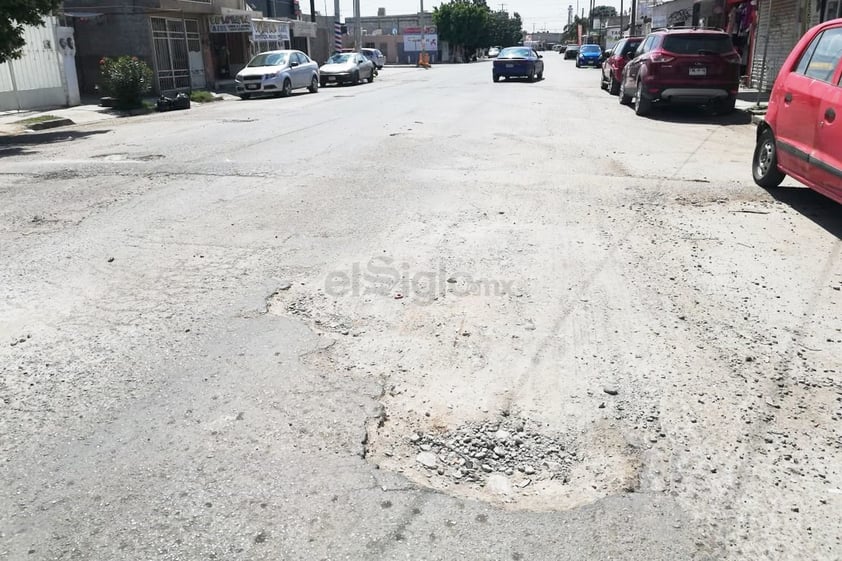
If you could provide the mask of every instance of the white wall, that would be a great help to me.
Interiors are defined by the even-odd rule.
[[[22,57],[0,65],[0,110],[33,109],[72,105],[79,104],[79,95],[73,60],[75,49],[68,48],[67,38],[72,36],[72,28],[59,28],[55,17],[47,17],[42,27],[25,26],[24,31],[25,44]]]

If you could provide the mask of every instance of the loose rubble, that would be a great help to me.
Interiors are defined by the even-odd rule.
[[[466,424],[449,433],[412,433],[406,440],[417,450],[416,463],[427,470],[430,476],[437,474],[447,477],[455,482],[491,485],[498,494],[507,494],[511,490],[501,478],[517,476],[522,479],[527,477],[538,480],[554,479],[566,482],[572,463],[578,460],[577,454],[563,438],[540,433],[532,429],[525,420],[507,417],[503,421]]]

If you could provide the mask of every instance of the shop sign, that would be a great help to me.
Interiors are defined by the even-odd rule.
[[[253,34],[254,41],[259,42],[276,42],[290,41],[290,33],[289,24],[285,22],[257,20],[253,22],[254,29]]]
[[[209,19],[210,33],[248,33],[252,31],[252,24],[251,17],[247,15],[209,15]]]

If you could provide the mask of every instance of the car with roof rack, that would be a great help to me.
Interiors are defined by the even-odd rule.
[[[675,104],[704,106],[726,114],[734,109],[740,81],[741,58],[734,47],[730,36],[721,29],[704,27],[672,27],[657,29],[649,34],[634,53],[634,57],[624,66],[619,92],[620,104],[633,104],[637,115],[647,115],[655,105]]]

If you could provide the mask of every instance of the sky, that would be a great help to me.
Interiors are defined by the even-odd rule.
[[[526,30],[560,32],[567,23],[567,7],[572,4],[575,12],[577,4],[577,0],[486,0],[492,9],[499,10],[502,4],[507,12],[518,12],[521,16]],[[419,12],[421,0],[360,0],[362,16],[376,16],[378,7],[385,7],[387,15],[411,14]],[[353,17],[353,0],[340,0],[341,18]],[[426,0],[424,4],[424,9],[431,12],[434,7],[442,3],[442,0]],[[619,10],[620,4],[619,0],[600,0],[595,4],[613,6]],[[579,14],[584,8],[586,13],[589,7],[589,0],[578,0]],[[325,0],[316,0],[316,11],[325,13]],[[326,14],[333,14],[333,0],[327,0]],[[302,9],[308,12],[309,0],[301,0]],[[632,0],[624,0],[624,10],[629,8]]]

